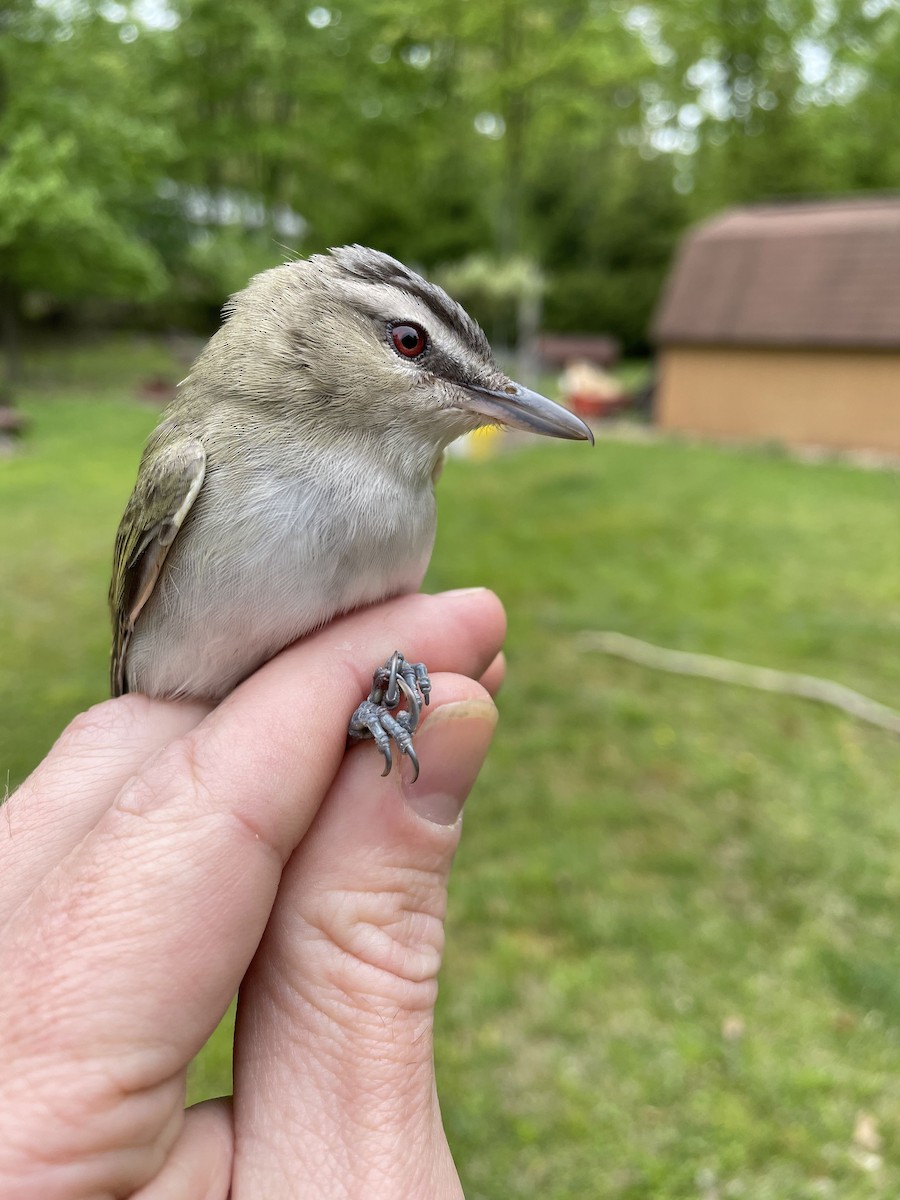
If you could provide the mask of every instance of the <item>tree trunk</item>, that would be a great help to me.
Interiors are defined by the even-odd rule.
[[[503,173],[497,241],[499,256],[504,259],[518,256],[521,252],[522,214],[523,208],[525,131],[528,118],[528,104],[525,89],[515,72],[521,55],[522,43],[522,28],[518,4],[507,4],[504,9],[500,51],[501,55],[501,69],[504,82],[501,109],[506,128],[503,144]]]
[[[8,406],[12,403],[15,391],[21,381],[22,369],[20,305],[20,293],[16,285],[3,281],[0,285],[0,343],[4,360],[2,376],[0,380],[0,404]]]

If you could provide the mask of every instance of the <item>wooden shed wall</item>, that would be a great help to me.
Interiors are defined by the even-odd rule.
[[[900,352],[872,352],[667,346],[660,350],[656,416],[663,428],[725,438],[772,441],[850,449],[871,449],[900,454]]]

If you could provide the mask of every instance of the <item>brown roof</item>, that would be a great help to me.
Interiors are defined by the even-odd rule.
[[[657,342],[874,348],[900,347],[900,201],[900,197],[758,206],[730,211],[702,225],[685,238],[656,313],[652,332]]]
[[[617,339],[609,335],[571,334],[553,334],[540,334],[535,340],[535,346],[538,356],[546,365],[561,366],[577,361],[587,361],[607,368],[615,365],[622,350]]]

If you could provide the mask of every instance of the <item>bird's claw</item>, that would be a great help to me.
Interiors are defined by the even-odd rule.
[[[373,676],[373,687],[368,698],[359,705],[350,721],[348,738],[352,742],[372,738],[385,758],[385,768],[381,776],[389,775],[392,767],[391,739],[400,751],[408,757],[413,767],[413,783],[419,776],[419,763],[411,741],[418,726],[422,707],[430,702],[431,683],[425,665],[421,663],[408,663],[400,652],[395,652],[384,666],[377,669]],[[406,700],[406,709],[396,712],[402,699]]]
[[[377,669],[373,677],[373,689],[368,698],[376,703],[382,703],[391,711],[399,705],[401,689],[409,697],[407,689],[416,695],[417,702],[427,706],[430,698],[431,684],[425,664],[407,662],[403,654],[397,650],[384,666]]]

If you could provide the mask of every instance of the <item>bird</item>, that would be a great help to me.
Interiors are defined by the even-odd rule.
[[[567,409],[510,379],[497,363],[481,326],[441,288],[386,253],[359,245],[347,245],[264,270],[224,305],[222,325],[203,349],[145,446],[134,487],[116,534],[109,598],[112,619],[111,690],[117,696],[133,691],[165,699],[200,698],[216,703],[277,652],[342,614],[419,588],[431,555],[437,519],[434,489],[447,445],[465,433],[493,423],[559,438],[594,441],[590,428]],[[414,780],[420,766],[411,740],[431,691],[427,668],[397,652],[374,672],[372,690],[352,714],[348,740],[373,739],[391,770],[391,742],[411,761]]]

